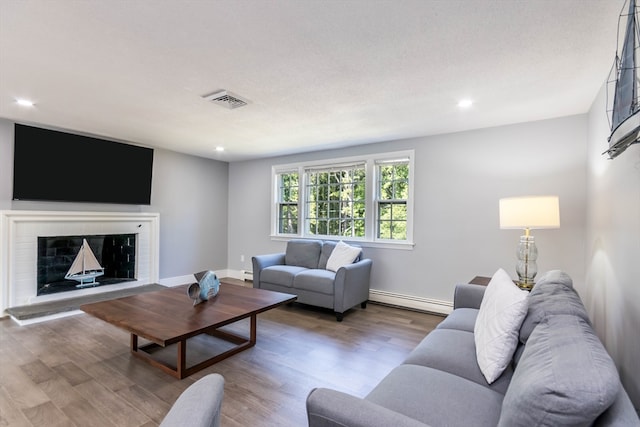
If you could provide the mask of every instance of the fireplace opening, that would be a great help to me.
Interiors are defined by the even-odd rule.
[[[104,235],[68,236],[38,237],[37,278],[37,296],[75,290],[81,288],[108,285],[136,280],[136,234],[110,234]],[[77,273],[74,266],[87,264],[87,274]],[[93,256],[99,265],[89,269],[89,262],[83,259]],[[83,241],[87,242],[88,248],[83,247]]]

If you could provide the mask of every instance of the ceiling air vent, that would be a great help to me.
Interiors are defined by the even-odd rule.
[[[229,109],[233,109],[247,105],[248,101],[228,91],[224,90],[221,90],[209,95],[203,96],[204,99],[209,101],[217,105],[219,105]]]

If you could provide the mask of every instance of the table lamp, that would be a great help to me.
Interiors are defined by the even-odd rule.
[[[529,234],[531,229],[560,228],[559,201],[558,196],[528,196],[524,197],[516,197],[499,199],[500,229],[524,229],[525,233],[520,239],[517,253],[518,257],[516,269],[519,278],[518,287],[525,289],[531,289],[534,284],[534,279],[537,273],[537,250],[533,236]]]

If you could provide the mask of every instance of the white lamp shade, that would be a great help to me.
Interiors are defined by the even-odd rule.
[[[526,197],[520,197],[504,198],[499,200],[500,228],[505,229],[525,229],[560,228],[559,199],[557,196],[528,196]]]

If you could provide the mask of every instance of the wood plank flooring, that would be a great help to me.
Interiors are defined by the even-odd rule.
[[[367,309],[355,308],[347,313],[342,323],[337,323],[332,312],[296,304],[275,309],[258,315],[258,338],[256,346],[182,380],[178,380],[131,356],[129,348],[129,334],[111,325],[84,314],[22,327],[7,319],[0,321],[0,426],[156,427],[182,391],[196,380],[209,373],[217,372],[225,377],[225,394],[222,409],[222,426],[306,426],[305,398],[313,387],[328,387],[363,397],[392,369],[441,321],[443,317],[369,303]],[[229,330],[242,334],[248,334],[248,320],[233,325]]]

